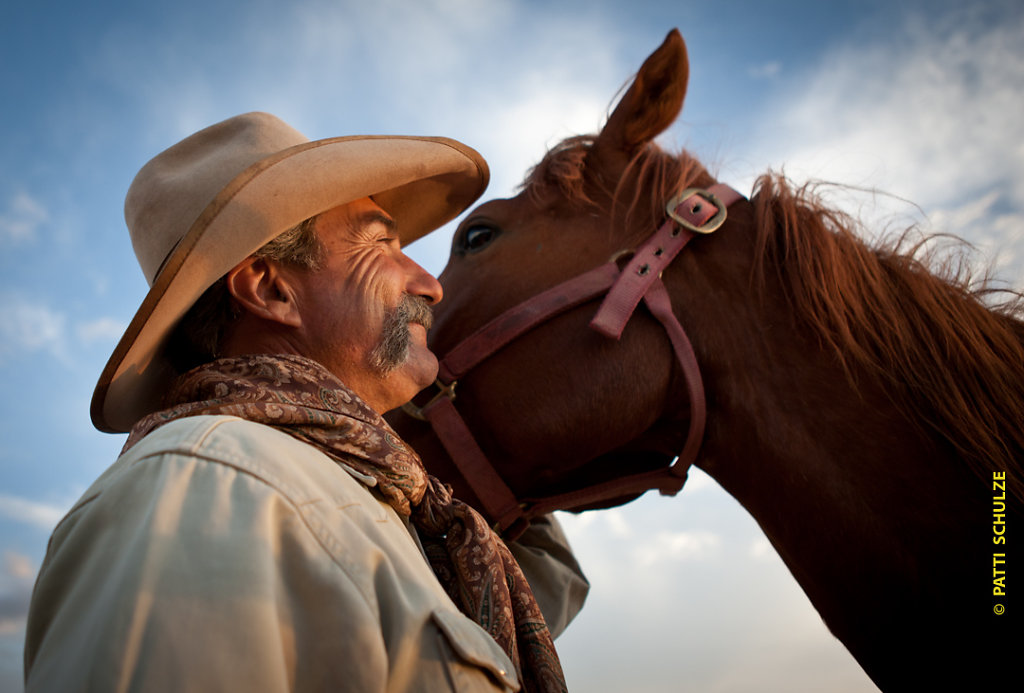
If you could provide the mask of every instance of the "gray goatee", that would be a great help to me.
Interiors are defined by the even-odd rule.
[[[387,314],[380,339],[371,353],[371,364],[383,378],[407,361],[412,338],[408,323],[419,323],[429,330],[433,320],[432,310],[427,300],[420,296],[405,294],[398,306]]]

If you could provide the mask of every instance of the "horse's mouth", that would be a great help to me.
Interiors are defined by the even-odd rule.
[[[675,456],[656,451],[631,449],[627,446],[604,454],[586,463],[569,476],[567,480],[544,489],[542,495],[555,495],[571,491],[587,485],[610,481],[643,472],[666,468],[674,461]],[[623,505],[639,497],[643,493],[627,493],[622,496],[599,501],[581,506],[565,509],[572,512],[601,509]],[[580,479],[585,479],[586,483],[580,483]]]

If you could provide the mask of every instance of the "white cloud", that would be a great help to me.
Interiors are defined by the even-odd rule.
[[[49,213],[42,203],[25,192],[19,192],[9,201],[6,211],[0,213],[0,238],[14,242],[23,242],[35,239],[38,227],[49,219]]]
[[[4,558],[5,573],[15,579],[26,580],[33,578],[35,573],[31,560],[26,556],[13,551],[5,551]]]
[[[691,466],[687,473],[687,478],[684,487],[685,493],[688,498],[707,489],[718,488],[717,482],[705,472],[696,466]]]
[[[127,327],[127,323],[121,320],[107,317],[104,317],[81,323],[76,326],[76,333],[81,340],[88,343],[98,341],[103,341],[116,342],[122,335]]]
[[[66,316],[62,313],[55,311],[42,303],[15,295],[4,295],[0,307],[0,359],[19,352],[30,352],[46,351],[59,358],[63,358],[65,354]]]
[[[28,608],[28,602],[23,595],[19,595],[17,599],[17,614],[11,615],[5,615],[0,611],[0,636],[6,636],[19,634],[25,625]],[[4,601],[10,600],[10,605],[14,607],[13,597],[7,599],[0,602],[4,606],[8,606]]]
[[[617,510],[634,530],[629,538],[612,537],[600,517],[608,511],[561,517],[576,554],[593,585],[587,605],[558,643],[570,688],[603,693],[624,690],[655,693],[668,690],[729,691],[867,691],[876,690],[845,649],[833,637],[750,516],[715,483],[696,497],[663,498],[649,494]]]
[[[974,263],[976,271],[980,272],[990,265],[998,276],[1020,284],[1024,276],[1024,208],[1005,212],[998,211],[999,192],[993,191],[968,201],[957,207],[940,207],[930,212],[929,220],[932,227],[939,230],[947,230],[970,240],[978,255]]]
[[[764,108],[747,142],[737,143],[744,151],[741,171],[734,164],[721,174],[735,185],[748,189],[755,175],[769,168],[782,169],[794,180],[825,180],[887,193],[850,195],[839,206],[863,218],[868,229],[897,230],[923,221],[925,230],[959,235],[982,251],[974,264],[977,269],[994,263],[1000,278],[1020,286],[1024,275],[1024,146],[1024,67],[1024,13],[1006,13],[1000,22],[985,20],[968,8],[942,20],[911,17],[902,28],[903,41],[860,42],[839,46],[800,76],[788,71],[773,102]]]
[[[597,130],[610,98],[607,85],[626,78],[632,66],[615,65],[614,47],[622,38],[615,27],[606,26],[600,13],[559,15],[554,7],[542,16],[524,12],[510,0],[480,3],[463,0],[437,0],[411,5],[403,0],[387,1],[346,6],[311,3],[300,9],[296,43],[317,56],[302,55],[299,80],[320,84],[338,80],[339,69],[349,82],[366,79],[385,87],[375,104],[353,103],[344,92],[325,96],[321,88],[303,92],[290,85],[287,93],[300,103],[314,93],[319,102],[305,112],[342,112],[349,121],[379,110],[401,114],[401,120],[431,134],[453,136],[479,149],[491,164],[492,182],[487,196],[503,196],[512,192],[528,168],[539,160],[546,148],[565,136]],[[376,51],[371,62],[360,53],[371,48]],[[335,117],[324,127],[339,127]],[[274,41],[281,41],[275,26]]]
[[[597,512],[569,513],[559,513],[560,522],[570,531],[577,532],[585,532],[593,537],[598,535],[619,541],[628,541],[634,535],[628,517],[629,513],[624,511],[622,507],[615,507]]]
[[[755,560],[775,560],[777,557],[776,551],[767,538],[762,536],[757,538],[750,544],[748,553],[749,557]]]
[[[1024,210],[1016,212],[996,215],[972,228],[969,237],[975,239],[975,243],[985,256],[991,258],[998,277],[1003,278],[1013,286],[1020,287],[1024,284]]]
[[[28,500],[19,497],[0,494],[0,515],[5,516],[13,520],[34,526],[41,529],[49,531],[53,529],[60,520],[66,513],[69,508]]]
[[[49,306],[46,302],[9,292],[0,292],[0,361],[23,355],[47,354],[66,366],[75,362],[72,345],[87,345],[99,342],[116,343],[128,325],[124,321],[108,317],[103,317],[74,322],[64,313]]]
[[[664,568],[664,563],[674,561],[700,560],[712,557],[721,544],[721,538],[715,533],[708,531],[660,531],[647,541],[636,547],[636,558],[639,565],[646,568]]]
[[[29,557],[14,551],[6,550],[3,559],[3,571],[0,575],[0,636],[19,635],[25,625],[32,588],[35,576],[35,569]]]
[[[974,200],[969,200],[959,207],[943,209],[939,208],[930,215],[933,222],[939,227],[958,228],[971,227],[991,217],[993,207],[999,196],[997,192],[990,192]]]
[[[941,25],[919,19],[908,21],[906,41],[872,45],[860,43],[835,50],[813,73],[795,81],[774,110],[765,115],[765,124],[758,136],[773,142],[769,154],[777,165],[785,161],[788,173],[880,188],[917,202],[927,209],[957,206],[993,192],[1024,208],[1024,120],[1024,54],[1019,39],[1024,31],[1024,15],[1018,13],[997,24],[980,23],[964,12],[960,20]]]
[[[611,536],[626,539],[632,536],[632,532],[624,514],[618,508],[613,508],[604,513],[605,517],[603,519],[607,525]]]

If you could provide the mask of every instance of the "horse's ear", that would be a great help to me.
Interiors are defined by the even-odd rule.
[[[663,44],[646,59],[630,86],[609,118],[594,144],[591,154],[603,164],[625,163],[642,147],[672,124],[681,111],[688,83],[689,66],[685,43],[677,28],[669,32]]]

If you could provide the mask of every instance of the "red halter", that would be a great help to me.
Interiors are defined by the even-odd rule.
[[[462,341],[440,361],[436,395],[420,409],[407,403],[405,410],[414,417],[429,421],[440,441],[480,501],[484,511],[507,538],[515,538],[526,528],[529,519],[558,509],[568,510],[657,488],[663,495],[675,495],[683,487],[689,466],[694,462],[704,434],[706,407],[702,379],[691,344],[674,313],[660,274],[695,235],[712,233],[725,222],[728,206],[744,197],[726,184],[716,184],[707,189],[688,189],[667,203],[667,219],[642,246],[632,252],[632,258],[620,272],[616,261],[622,252],[605,264],[554,287],[502,313]],[[453,404],[458,379],[511,341],[550,319],[603,294],[607,294],[589,327],[611,338],[618,339],[641,299],[666,330],[685,378],[691,406],[689,430],[683,450],[669,467],[630,475],[564,493],[537,499],[517,499],[486,457]]]

